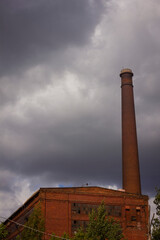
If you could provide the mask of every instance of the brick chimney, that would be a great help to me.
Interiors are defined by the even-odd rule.
[[[120,75],[121,79],[122,99],[122,157],[123,179],[123,188],[127,192],[138,194],[141,194],[140,172],[139,168],[138,147],[137,141],[136,124],[135,114],[134,101],[134,97],[132,79],[133,75],[132,70],[128,69],[122,69]]]

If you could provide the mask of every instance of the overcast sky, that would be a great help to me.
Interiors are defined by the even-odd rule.
[[[119,72],[123,68],[131,68],[134,74],[134,90],[141,175],[142,193],[153,197],[155,193],[154,188],[160,185],[160,72],[160,0],[39,0],[0,0],[0,7],[0,215],[7,217],[14,211],[35,191],[42,187],[75,186],[81,186],[85,184],[115,188],[122,188],[121,181],[121,93]]]

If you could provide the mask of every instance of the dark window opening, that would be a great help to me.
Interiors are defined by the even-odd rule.
[[[92,204],[76,203],[72,203],[71,207],[72,213],[73,215],[78,214],[87,215],[93,211],[91,210],[97,211],[97,210],[99,206],[99,205]],[[121,206],[115,205],[106,205],[106,214],[109,216],[113,216],[120,217],[121,215]]]
[[[131,216],[131,221],[136,221],[136,216]]]
[[[77,230],[77,229],[81,227],[82,227],[85,231],[88,225],[88,221],[82,220],[72,220],[72,234],[74,234]]]

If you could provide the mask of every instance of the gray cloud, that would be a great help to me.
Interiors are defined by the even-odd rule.
[[[26,67],[30,67],[46,60],[52,51],[56,56],[58,51],[63,52],[67,47],[74,46],[82,46],[90,40],[90,36],[99,20],[101,15],[103,6],[102,1],[84,1],[86,0],[78,1],[71,0],[67,1],[63,0],[46,1],[42,0],[38,1],[28,1],[24,0],[20,1],[2,0],[0,4],[1,14],[1,42],[0,46],[1,57],[0,61],[1,69],[0,68],[1,74],[17,73],[17,71],[24,71]]]
[[[159,104],[160,100],[159,63],[160,54],[159,41],[160,35],[158,29],[160,23],[158,1],[147,0],[146,4],[142,1],[129,2],[125,0],[115,1],[96,1],[92,0],[72,1],[20,1],[16,0],[16,4],[9,0],[0,2],[2,20],[1,37],[1,53],[0,119],[0,165],[2,169],[0,191],[2,198],[8,199],[9,212],[14,209],[28,197],[30,193],[43,186],[78,186],[87,183],[94,185],[121,187],[121,109],[120,82],[119,73],[122,67],[131,67],[134,73],[134,86],[140,161],[142,186],[143,193],[153,196],[155,187],[159,182],[159,161],[160,123]],[[16,194],[20,196],[18,200],[12,201]],[[22,187],[21,182],[25,184],[26,196]]]

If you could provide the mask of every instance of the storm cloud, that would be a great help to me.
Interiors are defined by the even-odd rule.
[[[35,191],[40,187],[69,186],[95,185],[108,187],[121,188],[121,93],[119,73],[122,68],[129,67],[134,71],[134,88],[140,161],[142,189],[143,193],[153,197],[155,187],[159,186],[160,124],[159,104],[160,100],[160,70],[159,66],[160,58],[160,35],[159,31],[160,19],[160,8],[158,0],[136,0],[132,1],[122,0],[117,1],[113,0],[41,0],[37,1],[13,0],[1,0],[0,5],[0,94],[0,169],[0,214],[6,217],[20,205]]]

